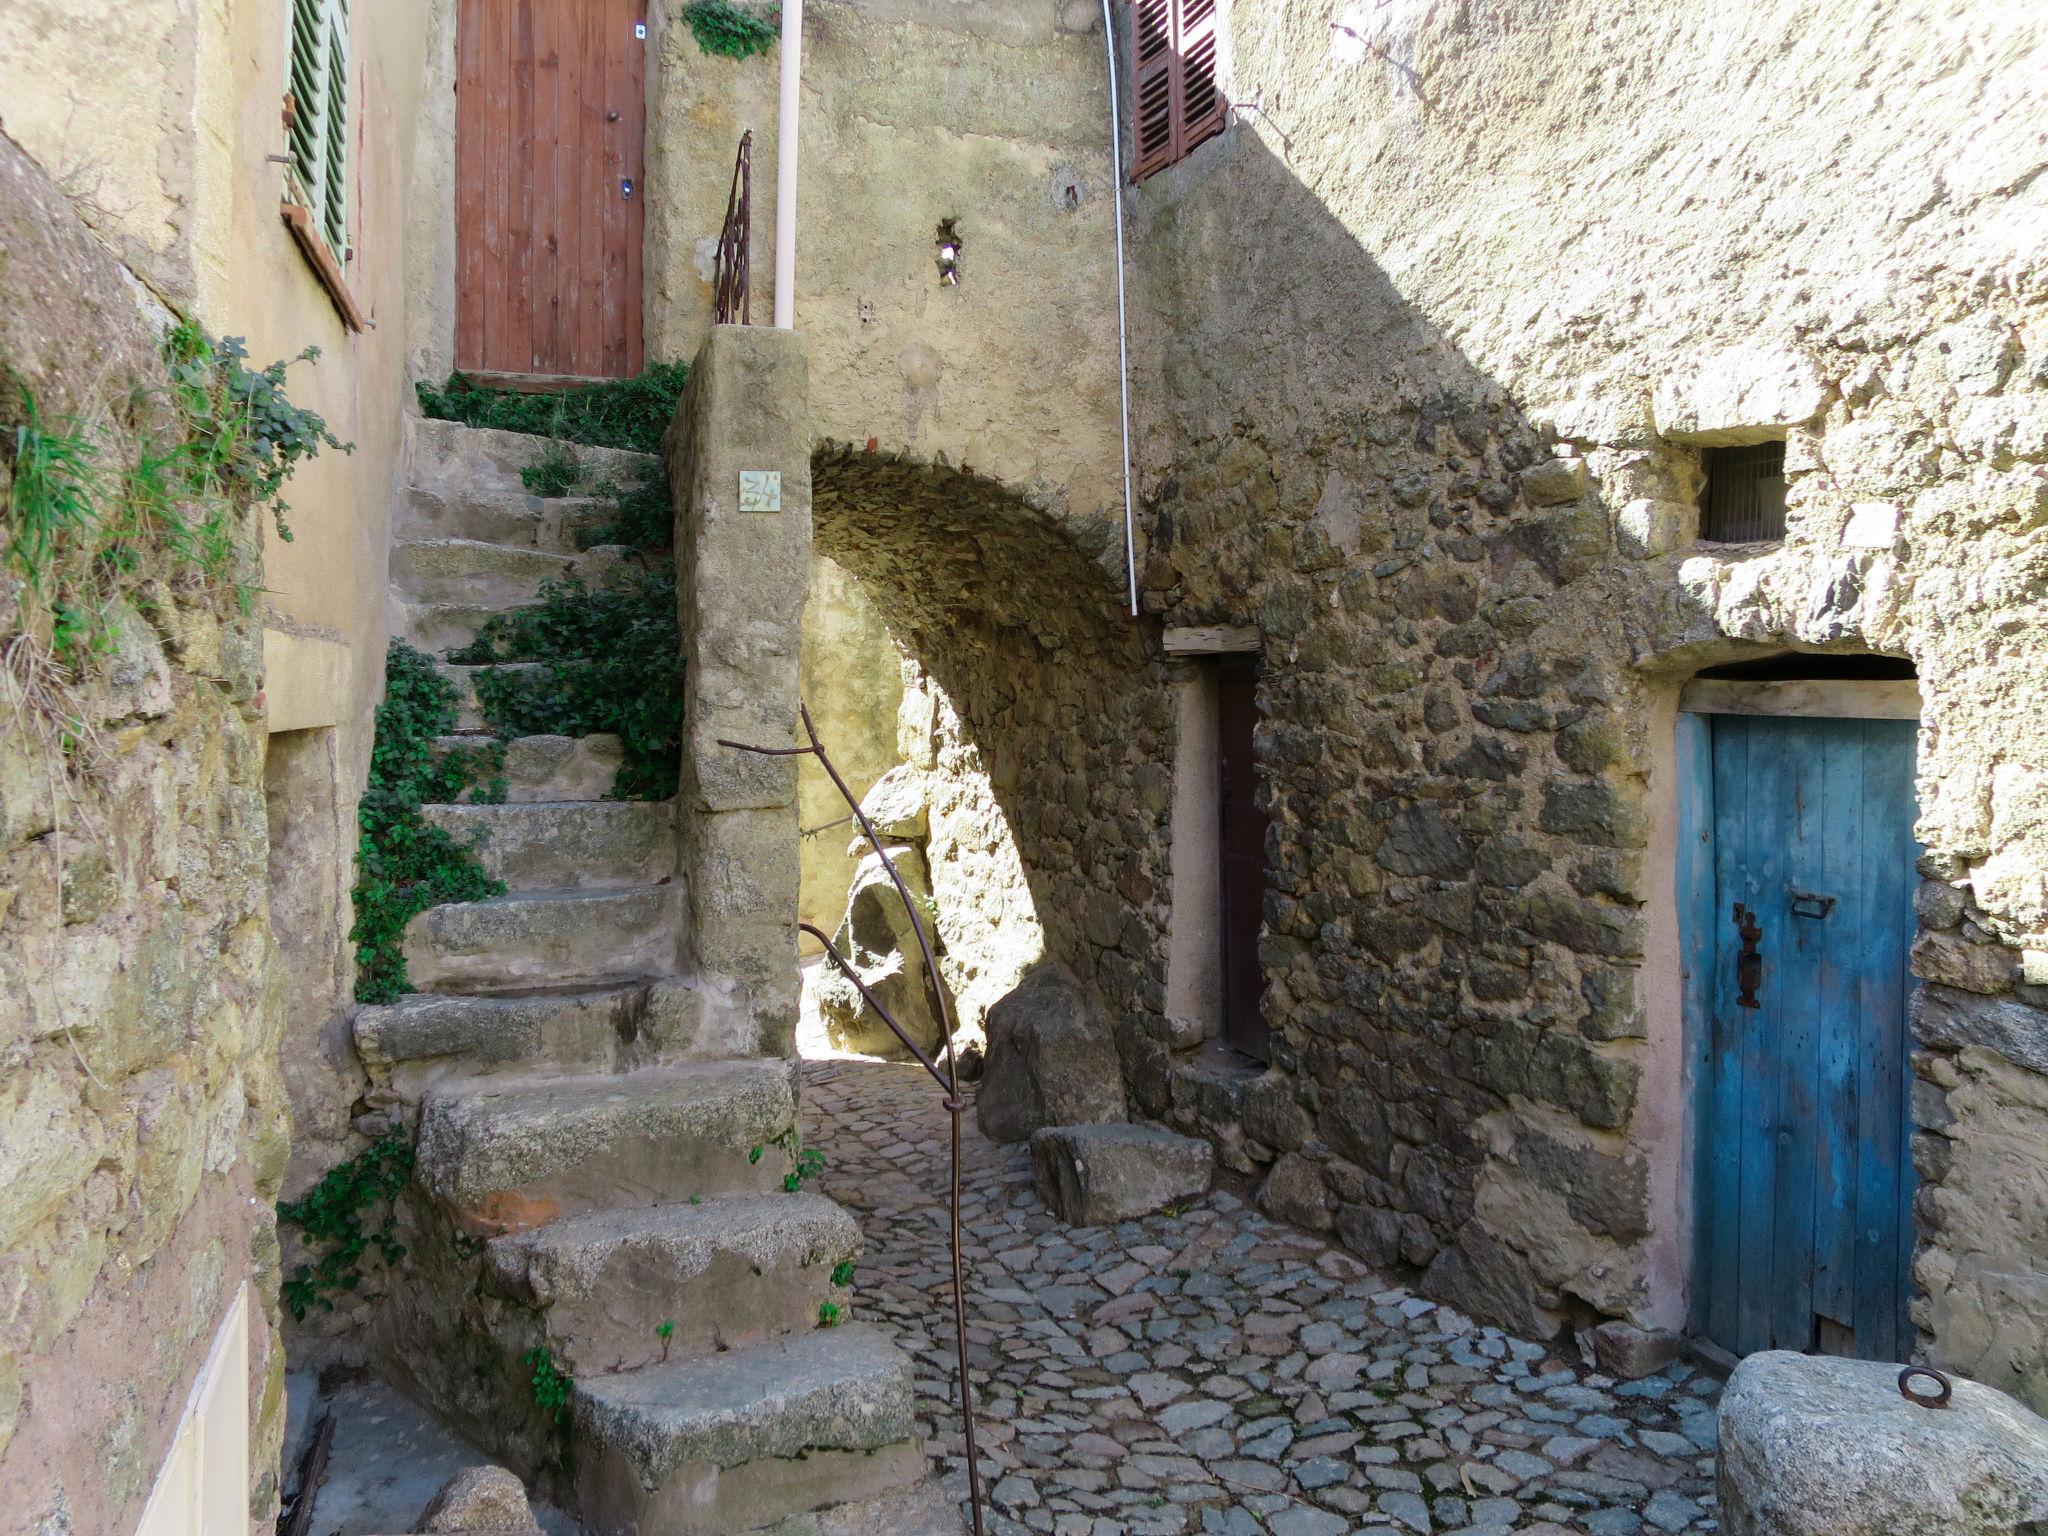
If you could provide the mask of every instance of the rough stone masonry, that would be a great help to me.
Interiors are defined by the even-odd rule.
[[[0,1489],[0,1530],[132,1530],[203,1360],[249,1276],[252,1518],[271,1518],[283,1421],[283,1359],[276,1332],[278,1251],[272,1207],[286,1160],[288,1116],[278,1071],[274,952],[267,910],[261,634],[231,584],[251,568],[208,579],[143,538],[110,603],[112,650],[75,685],[54,684],[63,727],[23,697],[46,627],[14,568],[0,579],[0,639],[9,673],[0,707],[0,1212]],[[46,430],[88,433],[104,496],[145,446],[171,431],[156,325],[138,304],[135,289],[52,181],[0,137],[0,362],[10,436],[28,389]]]
[[[1662,1329],[1684,1320],[1689,1164],[1671,874],[1670,724],[1680,682],[1701,667],[1789,648],[1909,658],[1920,688],[1913,1162],[1920,1177],[1912,1317],[1933,1357],[2043,1406],[2048,1396],[2048,734],[2039,702],[2048,612],[2048,332],[2040,232],[2048,223],[2043,21],[1998,7],[1621,5],[1604,9],[1327,6],[1295,1],[1229,9],[1226,88],[1236,126],[1132,197],[1141,293],[1148,606],[1172,625],[1257,624],[1265,644],[1258,754],[1273,821],[1263,957],[1272,1070],[1209,1095],[1157,1030],[1133,1043],[1132,1082],[1146,1112],[1209,1128],[1248,1169],[1270,1168],[1267,1201],[1372,1261],[1416,1266],[1426,1291],[1534,1335],[1607,1316]],[[1783,438],[1790,522],[1782,543],[1720,547],[1695,540],[1704,447]]]

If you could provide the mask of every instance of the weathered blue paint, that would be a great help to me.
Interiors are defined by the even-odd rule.
[[[1912,1344],[1904,1312],[1912,1238],[1906,1090],[1906,966],[1912,919],[1914,725],[1909,722],[1721,716],[1681,718],[1678,757],[1681,802],[1678,871],[1695,1129],[1695,1327],[1737,1354],[1768,1348],[1843,1350],[1871,1358],[1895,1359]],[[1738,1005],[1736,904],[1755,911],[1763,964],[1754,1009]]]

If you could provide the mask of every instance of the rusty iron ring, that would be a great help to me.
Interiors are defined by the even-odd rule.
[[[1952,1382],[1943,1372],[1927,1366],[1907,1366],[1898,1375],[1898,1389],[1903,1397],[1919,1406],[1932,1409],[1943,1409],[1949,1406],[1953,1393]],[[1928,1377],[1937,1384],[1938,1390],[1933,1392],[1917,1389],[1911,1384],[1916,1377]]]

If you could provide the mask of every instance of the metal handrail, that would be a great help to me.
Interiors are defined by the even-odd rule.
[[[715,301],[714,324],[750,324],[750,262],[751,148],[753,137],[751,128],[742,134],[736,156],[728,205],[718,244],[714,276]]]

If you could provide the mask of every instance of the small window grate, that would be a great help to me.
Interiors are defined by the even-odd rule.
[[[1710,449],[1705,456],[1706,485],[1701,504],[1701,539],[1712,542],[1741,543],[1777,540],[1784,536],[1786,515],[1785,442],[1773,441],[1760,444]]]

